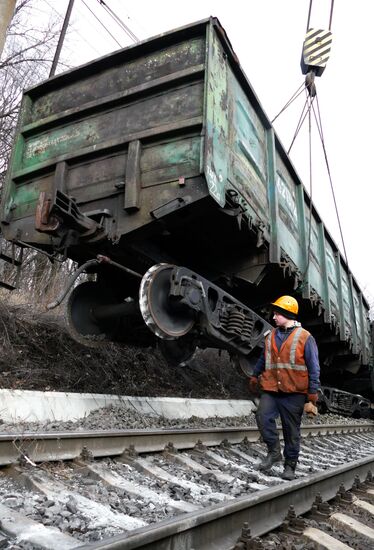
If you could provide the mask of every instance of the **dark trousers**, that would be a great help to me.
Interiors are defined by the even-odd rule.
[[[306,395],[297,393],[264,392],[261,396],[259,405],[256,414],[257,423],[262,437],[267,446],[269,451],[275,449],[279,444],[279,439],[275,421],[280,415],[284,440],[284,456],[286,460],[294,461],[298,459],[300,448],[300,428],[304,405],[306,401]]]

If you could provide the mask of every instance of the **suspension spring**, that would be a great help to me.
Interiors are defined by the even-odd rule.
[[[230,312],[230,315],[229,320],[227,324],[227,330],[232,333],[239,334],[241,334],[244,322],[245,322],[245,314],[235,309]]]
[[[241,333],[242,338],[245,339],[250,339],[253,330],[254,322],[254,321],[248,317],[245,317]]]

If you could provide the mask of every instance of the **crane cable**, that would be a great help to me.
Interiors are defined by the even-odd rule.
[[[311,62],[311,67],[305,65],[305,89],[307,92],[307,97],[300,116],[288,153],[289,154],[294,143],[307,116],[308,116],[309,154],[309,177],[310,205],[308,231],[307,259],[300,286],[302,288],[306,283],[305,279],[310,265],[311,247],[312,219],[313,204],[312,201],[313,192],[312,163],[312,128],[311,111],[313,113],[322,147],[332,195],[344,254],[344,258],[347,268],[348,280],[348,284],[352,306],[353,321],[356,343],[358,339],[357,326],[357,321],[352,281],[350,274],[347,251],[333,183],[323,132],[321,115],[315,82],[315,75],[320,76],[324,69],[324,65],[314,68]],[[300,94],[298,89],[278,114],[273,118],[272,123],[287,109]],[[310,26],[310,19],[314,0],[310,0],[306,29],[307,33],[311,31]],[[334,4],[334,0],[331,1],[328,31],[331,31],[332,20]],[[329,40],[322,55],[327,55],[326,48],[332,40]],[[314,100],[316,101],[318,117],[314,107]],[[315,32],[316,37],[316,43],[318,38],[317,32]],[[324,62],[328,61],[326,56]],[[308,59],[312,60],[313,56]]]
[[[323,150],[325,161],[327,171],[331,190],[338,224],[340,236],[342,244],[345,262],[347,267],[348,277],[348,284],[350,292],[352,307],[354,324],[356,336],[356,340],[358,339],[357,328],[357,319],[356,315],[352,281],[352,277],[349,276],[350,271],[347,252],[338,207],[333,183],[325,143],[323,132],[321,115],[319,106],[318,97],[316,103],[317,105],[318,119],[313,105],[313,111]]]
[[[311,104],[313,111],[322,146],[332,195],[343,249],[345,263],[347,267],[348,281],[353,317],[356,343],[358,341],[357,320],[356,314],[352,280],[350,273],[348,258],[338,207],[327,154],[323,133],[321,116],[317,94],[314,81],[315,76],[317,73],[313,68],[310,72],[306,74],[306,87],[309,88],[309,93],[317,98],[316,102],[318,113],[318,119],[313,105]],[[307,35],[310,28],[310,20],[313,2],[313,0],[310,0],[306,29]],[[334,0],[331,0],[330,9],[329,25],[328,30],[331,31],[334,4]],[[309,240],[307,269],[309,265],[310,247],[311,243]],[[324,69],[322,69],[318,76],[320,76]],[[309,236],[311,228],[309,224]],[[310,207],[312,211],[312,201]]]
[[[334,0],[331,0],[328,32],[310,29],[310,22],[313,3],[313,0],[310,0],[306,28],[306,37],[304,43],[304,57],[302,60],[302,70],[304,75],[306,73],[305,84],[311,95],[315,93],[315,88],[314,79],[316,75],[320,76],[323,72],[325,65],[328,60],[331,31],[334,4]],[[280,111],[271,121],[272,124],[289,106],[301,93],[302,84]]]
[[[311,100],[310,98],[311,97],[307,95],[306,100],[295,131],[291,143],[287,152],[288,156],[296,139],[296,138],[299,133],[304,122],[309,113],[310,116],[310,111],[311,105],[314,99],[314,96]]]
[[[297,99],[303,92],[305,84],[303,82],[296,91],[286,103],[284,106],[275,117],[271,120],[271,124],[273,124],[276,119]]]
[[[309,164],[309,192],[310,206],[309,210],[308,231],[307,259],[303,274],[301,280],[301,287],[305,285],[305,279],[309,269],[311,252],[311,244],[312,222],[313,200],[313,189],[312,166],[312,126],[311,111],[313,104],[316,95],[312,97],[308,94],[307,95],[306,102],[308,106],[307,110],[308,120],[308,142]],[[289,150],[290,152],[291,146]]]
[[[308,15],[307,20],[306,31],[307,33],[310,27],[310,19],[312,10],[313,0],[310,0]],[[331,31],[332,20],[333,14],[334,4],[334,0],[331,0],[330,10],[329,25],[328,30]]]

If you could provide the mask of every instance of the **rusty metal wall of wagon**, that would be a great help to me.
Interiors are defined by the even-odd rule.
[[[199,177],[201,172],[202,129],[204,105],[204,77],[206,50],[206,23],[186,31],[181,31],[119,52],[57,77],[27,91],[24,96],[18,132],[8,176],[2,210],[3,231],[6,237],[44,245],[51,242],[51,236],[35,230],[33,221],[41,190],[53,199],[57,189],[74,198],[82,212],[106,211],[106,216],[112,218],[107,238],[114,240],[152,221],[150,212],[167,202],[188,194],[191,200],[198,199],[207,194],[206,188],[202,189],[192,183],[187,192],[180,183],[180,176],[186,179]],[[191,199],[191,187],[197,190]],[[135,216],[130,214],[135,210],[139,213]]]
[[[277,294],[294,292],[301,300],[305,326],[318,326],[317,337],[340,353],[339,343],[346,347],[344,354],[357,364],[369,365],[371,358],[371,341],[367,302],[318,214],[243,71],[224,31],[217,19],[211,18],[135,45],[53,78],[25,92],[14,149],[1,205],[1,225],[4,236],[9,240],[25,242],[49,251],[62,250],[70,257],[82,262],[99,253],[106,253],[125,265],[143,272],[156,261],[181,262],[207,277],[229,286],[232,292],[251,307],[273,300]],[[309,246],[309,219],[312,228]]]

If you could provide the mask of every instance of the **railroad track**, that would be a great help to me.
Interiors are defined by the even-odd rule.
[[[282,525],[291,503],[297,516],[311,509],[318,492],[322,501],[333,499],[342,485],[347,490],[355,486],[361,493],[371,489],[370,472],[374,472],[374,433],[372,424],[353,425],[311,425],[302,427],[303,441],[297,480],[287,483],[280,479],[281,466],[273,467],[273,475],[265,475],[258,471],[258,464],[265,451],[256,428],[229,428],[182,430],[135,430],[100,432],[1,434],[0,439],[0,525],[0,548],[40,548],[128,549],[137,548],[216,549],[249,548],[253,537],[261,536]],[[368,476],[367,487],[358,487]]]

